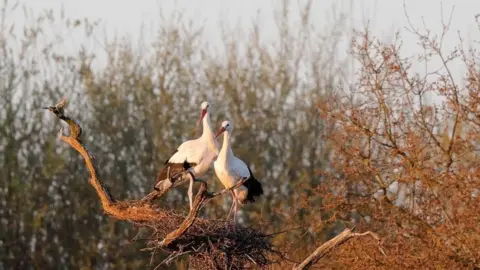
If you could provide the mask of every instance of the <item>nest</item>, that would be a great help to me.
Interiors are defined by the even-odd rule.
[[[251,227],[244,227],[238,224],[235,226],[233,222],[222,220],[217,220],[197,218],[193,224],[180,236],[168,245],[164,245],[164,240],[170,233],[178,228],[186,218],[170,211],[163,219],[147,225],[153,229],[154,233],[149,237],[147,250],[161,250],[170,254],[161,264],[168,264],[181,255],[188,255],[189,267],[193,269],[233,269],[264,268],[271,262],[268,258],[274,255],[280,255],[279,252],[274,250],[271,245],[267,235]]]
[[[158,249],[170,255],[159,265],[168,264],[183,255],[187,255],[190,269],[236,269],[263,268],[272,263],[271,257],[275,256],[283,257],[279,251],[274,250],[269,240],[269,236],[252,227],[245,227],[239,224],[235,225],[232,221],[220,219],[206,219],[197,217],[200,209],[214,196],[206,191],[206,185],[202,184],[201,188],[196,196],[193,209],[186,216],[151,203],[149,196],[139,201],[121,201],[104,205],[105,212],[116,219],[133,222],[138,227],[145,227],[150,229],[154,232],[147,238],[147,246],[144,250],[152,251],[152,259],[156,256]]]

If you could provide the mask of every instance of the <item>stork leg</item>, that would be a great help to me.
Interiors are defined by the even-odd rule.
[[[195,179],[195,178],[192,172],[190,171],[188,171],[188,174],[190,178],[190,182],[189,187],[187,194],[188,194],[190,207],[190,212],[193,208],[193,187]]]
[[[232,199],[232,203],[229,213],[227,217],[227,219],[229,219],[231,215],[234,208],[235,200],[235,195],[232,189],[231,191]]]
[[[233,203],[232,201],[233,213],[233,218],[234,224],[236,227],[236,223],[238,208],[238,201],[235,193],[234,192],[233,190],[232,192],[232,197]]]
[[[235,199],[234,214],[233,221],[234,219],[234,223],[236,226],[236,222],[238,210],[238,203],[236,197]]]

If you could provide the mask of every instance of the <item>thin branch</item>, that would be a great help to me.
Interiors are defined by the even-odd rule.
[[[264,237],[270,237],[274,236],[288,232],[304,228],[307,226],[299,226],[297,227],[293,227],[295,228],[288,229],[281,231],[268,234],[265,234]]]
[[[237,188],[244,184],[248,179],[249,178],[244,178],[239,181],[233,186],[229,188],[226,188],[218,192],[208,193],[207,195],[209,198],[210,199],[221,195],[227,192]]]
[[[294,266],[293,270],[301,270],[308,269],[335,248],[339,246],[344,243],[350,239],[355,237],[359,237],[368,235],[372,237],[380,243],[380,239],[378,235],[374,233],[369,231],[362,233],[353,233],[353,229],[346,229],[341,233],[335,237],[326,242],[319,247],[301,263],[298,265]],[[383,254],[385,253],[380,249]]]
[[[157,268],[164,264],[168,265],[172,260],[180,256],[191,253],[191,251],[185,251],[187,252],[183,252],[173,253],[164,260],[158,265],[153,269],[159,269]]]

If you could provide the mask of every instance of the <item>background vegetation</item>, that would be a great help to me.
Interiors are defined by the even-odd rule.
[[[383,44],[362,28],[351,37],[351,30],[344,27],[345,18],[336,12],[329,28],[315,29],[311,24],[308,3],[302,11],[300,26],[292,28],[286,4],[278,9],[278,43],[265,42],[257,24],[243,34],[225,31],[221,51],[205,42],[201,27],[182,23],[181,14],[174,14],[163,22],[154,42],[137,47],[132,40],[120,37],[105,41],[106,65],[94,66],[95,57],[87,47],[97,23],[67,18],[49,11],[34,17],[25,12],[25,25],[17,24],[9,14],[21,8],[12,3],[4,3],[0,19],[0,245],[0,269],[142,269],[149,266],[150,253],[139,251],[143,241],[129,242],[138,232],[130,224],[112,220],[101,213],[95,193],[87,183],[87,174],[80,156],[56,138],[60,124],[39,108],[53,103],[66,95],[70,101],[69,110],[84,128],[84,141],[95,156],[106,183],[118,198],[140,198],[152,189],[156,173],[170,153],[184,140],[198,135],[199,104],[206,99],[213,104],[213,119],[216,127],[226,118],[235,123],[234,152],[248,162],[264,186],[265,196],[258,203],[241,208],[241,222],[271,233],[303,226],[272,238],[276,247],[288,251],[289,259],[298,261],[314,248],[346,227],[357,226],[357,230],[372,230],[382,237],[385,256],[370,239],[351,241],[323,260],[321,267],[396,268],[471,268],[480,264],[479,174],[477,145],[480,121],[480,78],[479,55],[474,49],[479,43],[461,44],[453,53],[441,49],[441,37],[430,36],[428,30],[412,29],[426,53],[415,58],[405,58],[400,51],[401,35],[391,44]],[[74,54],[65,52],[64,37],[51,29],[61,22],[66,32],[85,36],[85,41]],[[205,217],[220,218],[228,213],[230,197],[224,196],[202,212]],[[178,189],[161,202],[166,207],[188,210],[185,190]],[[434,57],[441,60],[443,66],[420,75],[411,71],[412,65]],[[468,70],[462,81],[454,81],[449,66],[454,59],[464,62]],[[341,60],[337,53],[346,34],[352,41],[348,56]],[[443,103],[429,103],[428,96],[441,96]],[[213,172],[208,186],[220,189]],[[353,60],[356,65],[355,74],[349,74]],[[171,267],[186,267],[181,260]]]

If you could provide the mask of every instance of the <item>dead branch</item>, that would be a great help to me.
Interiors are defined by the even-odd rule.
[[[355,229],[345,229],[344,231],[335,237],[326,242],[319,247],[301,263],[298,265],[294,266],[293,270],[301,270],[308,269],[316,263],[335,248],[339,246],[347,241],[352,238],[356,237],[369,235],[376,240],[380,242],[380,239],[378,235],[374,233],[369,231],[362,233],[354,233],[353,230]],[[380,249],[382,253],[384,252]]]

